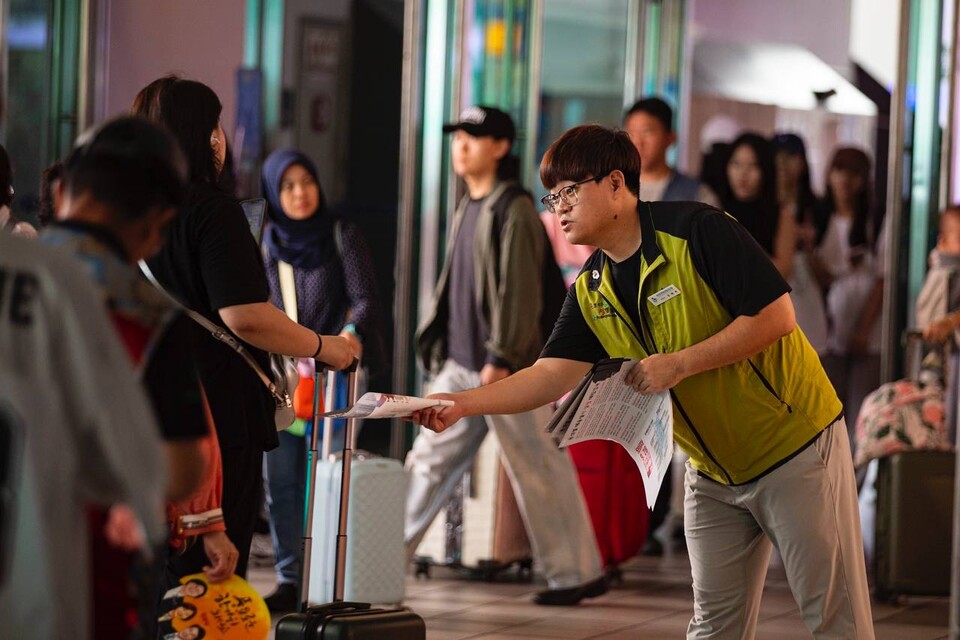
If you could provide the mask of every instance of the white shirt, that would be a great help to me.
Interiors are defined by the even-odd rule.
[[[674,177],[672,171],[666,178],[656,181],[642,179],[640,182],[639,200],[648,202],[661,201],[671,178]],[[708,204],[717,208],[721,208],[719,199],[709,187],[701,182],[698,189],[698,201]]]
[[[125,502],[136,512],[151,544],[164,539],[163,506],[165,483],[163,449],[148,400],[103,304],[103,296],[86,275],[86,269],[61,252],[20,238],[0,233],[0,403],[20,440],[13,490],[11,546],[0,550],[9,569],[0,587],[0,617],[3,637],[86,640],[90,630],[87,522],[84,507]]]
[[[853,264],[854,251],[848,242],[852,219],[832,215],[820,245],[817,249],[817,254],[826,269],[834,279],[827,293],[827,312],[830,319],[830,328],[827,341],[827,352],[837,354],[845,354],[851,335],[856,328],[877,279],[885,277],[887,271],[886,256],[886,244],[888,235],[889,217],[884,221],[873,252],[866,252],[859,263]],[[879,313],[871,329],[868,344],[868,353],[879,354],[882,346],[881,315]]]

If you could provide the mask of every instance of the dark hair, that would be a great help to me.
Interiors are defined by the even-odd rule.
[[[659,120],[665,129],[669,132],[673,131],[673,110],[665,101],[657,97],[649,97],[638,100],[625,112],[623,119],[624,123],[632,115],[636,113],[645,113],[650,115]]]
[[[204,628],[199,625],[191,625],[183,629],[184,630],[193,628],[197,630],[196,640],[199,640],[205,637],[206,633]]]
[[[567,131],[548,148],[540,164],[540,178],[546,188],[551,189],[562,180],[580,181],[591,176],[600,180],[614,170],[620,170],[624,175],[627,188],[635,195],[639,195],[640,157],[634,145],[624,131],[593,124],[574,127]]]
[[[185,585],[192,583],[198,585],[203,588],[203,593],[205,594],[209,586],[202,580],[197,578],[189,579]]]
[[[812,215],[816,206],[817,199],[812,189],[808,162],[805,145],[802,138],[798,134],[788,133],[781,133],[773,136],[770,141],[774,151],[774,158],[781,153],[798,156],[802,159],[802,170],[799,178],[796,217],[797,222],[802,223],[806,221],[807,216]]]
[[[720,196],[725,210],[736,218],[768,253],[773,254],[776,235],[779,225],[779,210],[776,193],[776,177],[773,158],[772,147],[764,137],[752,132],[746,132],[737,137],[731,145],[725,168],[723,187]],[[729,166],[737,149],[744,146],[750,148],[754,154],[761,173],[760,192],[757,198],[748,202],[741,201],[734,194],[725,169]]]
[[[824,209],[823,213],[827,219],[836,211],[836,200],[829,182],[829,173],[836,170],[850,173],[861,178],[862,188],[856,199],[853,221],[849,232],[848,241],[850,247],[865,247],[873,251],[882,218],[874,215],[873,188],[871,177],[871,162],[867,154],[862,149],[851,147],[842,147],[835,151],[828,166],[825,194],[822,205]]]
[[[747,146],[753,151],[761,172],[761,190],[759,196],[761,204],[769,208],[776,209],[776,179],[772,148],[764,137],[752,132],[746,132],[737,137],[731,144],[726,160],[726,168],[730,163],[738,148],[742,146]],[[733,193],[728,177],[724,182],[720,197],[725,206],[737,199]]]
[[[233,156],[233,151],[224,133],[224,138],[225,152],[223,166],[221,167],[217,182],[222,191],[226,192],[233,197],[236,197],[238,184],[237,174]]]
[[[701,169],[699,177],[702,183],[708,186],[714,193],[718,194],[722,192],[726,181],[726,166],[731,150],[730,144],[725,142],[714,142],[708,151],[704,152],[701,157]]]
[[[182,200],[186,164],[177,143],[168,132],[144,119],[126,116],[111,120],[81,136],[74,148],[63,163],[63,182],[66,193],[73,195],[88,193],[99,202],[108,206],[121,220],[137,220],[156,207],[177,207]]]
[[[62,177],[63,169],[63,165],[62,161],[56,161],[45,169],[41,175],[39,198],[39,208],[38,215],[39,221],[42,226],[46,226],[55,219],[57,213],[54,209],[53,184]]]
[[[182,620],[188,620],[192,618],[196,615],[197,611],[197,607],[191,603],[184,602],[173,609],[175,610],[178,608],[183,608],[187,609],[191,611],[191,615],[186,618],[179,618]]]
[[[13,199],[12,170],[9,157],[4,147],[0,144],[0,206],[9,206]]]
[[[178,76],[171,75],[159,78],[149,84],[140,91],[135,98],[130,111],[131,114],[140,116],[154,122],[159,122],[161,119],[161,115],[159,98],[165,89],[180,79]]]
[[[145,87],[134,100],[132,113],[164,125],[173,133],[184,151],[189,168],[188,174],[190,182],[204,182],[217,185],[220,168],[210,142],[211,131],[217,128],[222,108],[219,98],[209,87],[200,82],[168,76],[154,81]]]

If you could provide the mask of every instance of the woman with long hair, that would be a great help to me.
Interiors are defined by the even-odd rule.
[[[726,181],[721,192],[721,200],[725,210],[742,224],[766,252],[784,278],[789,278],[792,272],[795,249],[795,225],[791,211],[781,210],[777,203],[775,170],[772,150],[766,139],[755,133],[746,132],[740,135],[732,144],[726,167]]]
[[[365,366],[375,368],[383,363],[382,320],[372,259],[364,238],[356,226],[337,216],[329,208],[314,164],[307,156],[293,149],[279,149],[268,156],[262,168],[262,188],[268,203],[269,224],[264,237],[264,260],[270,285],[272,302],[301,324],[318,332],[341,335],[353,344],[358,353],[363,352]],[[299,553],[302,534],[305,476],[306,441],[302,435],[279,433],[280,446],[266,455],[265,475],[278,585],[276,591],[265,599],[270,611],[293,611],[298,604],[297,593],[300,577]],[[334,432],[334,450],[342,449],[343,429]],[[336,388],[347,389],[340,381]]]
[[[790,133],[780,133],[771,139],[774,155],[778,205],[783,212],[792,215],[796,226],[796,251],[791,275],[788,281],[791,287],[791,298],[794,304],[798,324],[819,355],[826,349],[827,321],[823,296],[824,290],[815,276],[814,268],[816,241],[820,235],[815,217],[817,199],[812,189],[805,144],[800,136]]]
[[[163,250],[150,261],[150,269],[164,288],[189,308],[226,329],[241,342],[263,371],[271,371],[267,352],[315,358],[339,369],[350,364],[355,350],[344,337],[320,334],[294,323],[269,302],[269,287],[258,247],[238,203],[218,185],[226,153],[225,135],[220,123],[221,103],[215,93],[202,83],[170,76],[155,81],[141,91],[133,104],[133,113],[166,126],[180,144],[188,163],[188,187],[184,204],[169,228]],[[245,576],[251,540],[261,501],[263,452],[277,446],[274,399],[256,372],[236,351],[208,334],[198,339],[196,361],[216,428],[222,463],[222,508],[227,534],[239,553],[235,573]],[[174,586],[179,577],[203,569],[207,557],[220,551],[195,545],[167,561],[166,586]]]
[[[821,214],[825,222],[815,254],[818,274],[823,284],[829,287],[827,295],[827,311],[830,324],[824,366],[843,403],[848,427],[852,434],[856,424],[860,406],[865,395],[877,387],[880,381],[881,314],[884,274],[883,247],[885,236],[881,231],[881,217],[875,213],[870,161],[865,151],[846,146],[835,151],[828,167],[826,193],[821,205]]]

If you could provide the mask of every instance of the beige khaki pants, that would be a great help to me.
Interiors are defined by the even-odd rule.
[[[870,640],[874,638],[868,585],[866,575],[853,466],[845,425],[842,418],[824,431],[816,441],[780,467],[756,481],[740,486],[725,486],[700,475],[687,463],[684,520],[693,580],[695,612],[687,630],[687,639],[751,639],[755,637],[761,595],[772,546],[776,546],[783,560],[789,585],[800,609],[804,623],[816,639]]]

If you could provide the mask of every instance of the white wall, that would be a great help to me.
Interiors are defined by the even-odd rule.
[[[893,85],[896,79],[900,0],[852,0],[852,19],[850,39],[850,57],[889,90]]]
[[[796,44],[809,50],[844,75],[848,75],[851,19],[851,0],[691,0],[693,37],[720,41],[773,42]],[[875,0],[863,0],[865,4]]]
[[[205,83],[217,93],[223,105],[222,123],[228,135],[232,134],[236,111],[236,71],[243,63],[243,43],[245,19],[245,3],[237,0],[101,0],[98,8],[105,11],[106,28],[102,66],[98,70],[102,84],[95,111],[98,117],[108,117],[127,111],[138,91],[158,77],[173,72]]]

